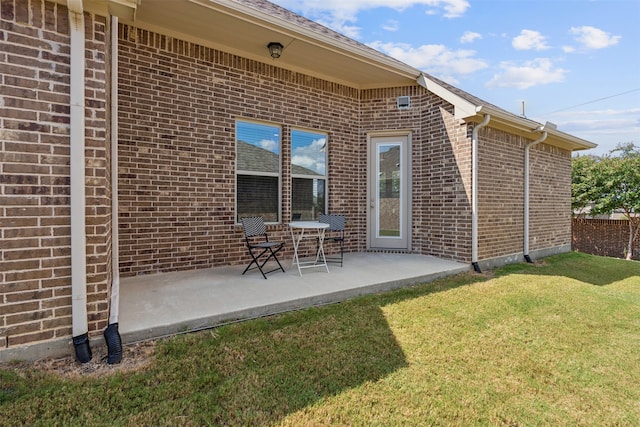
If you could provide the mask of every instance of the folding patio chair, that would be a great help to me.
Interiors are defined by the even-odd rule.
[[[259,269],[265,279],[267,279],[266,274],[279,270],[285,272],[276,255],[284,247],[284,242],[278,242],[270,241],[266,232],[266,228],[262,217],[247,217],[240,220],[243,227],[246,244],[250,255],[252,259],[245,269],[242,274],[244,275],[248,270]],[[265,272],[263,268],[267,262],[272,259],[275,260],[279,267]],[[256,266],[252,267],[253,263]]]
[[[346,220],[344,215],[340,214],[319,214],[319,222],[329,224],[329,228],[325,230],[324,245],[328,242],[334,242],[339,243],[340,251],[340,257],[327,257],[326,262],[340,263],[341,268],[343,266],[344,238],[344,232]]]

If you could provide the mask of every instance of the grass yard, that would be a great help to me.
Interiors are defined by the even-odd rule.
[[[6,365],[0,368],[0,425],[130,425],[271,425],[290,426],[527,425],[640,426],[640,263],[573,253],[547,258],[537,265],[515,264],[486,275],[465,274],[398,291],[359,298],[343,303],[224,326],[218,329],[179,336],[158,342],[148,364],[136,370],[109,374],[65,377],[24,364]]]

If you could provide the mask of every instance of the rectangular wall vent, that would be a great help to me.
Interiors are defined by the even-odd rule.
[[[398,109],[409,109],[410,107],[410,97],[408,96],[401,96],[397,98],[397,105]]]

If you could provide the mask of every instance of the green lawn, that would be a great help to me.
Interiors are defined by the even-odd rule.
[[[151,364],[134,372],[68,378],[18,365],[0,369],[0,425],[155,425],[268,425],[311,426],[504,425],[551,426],[640,425],[640,263],[572,253],[544,259],[539,265],[517,264],[483,275],[465,274],[394,292],[359,298],[348,302],[239,323],[204,332],[183,335],[158,343]]]

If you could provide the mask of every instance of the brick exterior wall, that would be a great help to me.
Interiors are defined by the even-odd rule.
[[[119,99],[120,103],[119,136],[120,272],[124,276],[246,263],[247,256],[241,228],[235,225],[235,122],[237,118],[262,121],[282,126],[282,211],[284,218],[290,218],[290,131],[292,127],[312,128],[328,133],[329,211],[344,213],[354,224],[349,226],[347,245],[350,251],[360,247],[361,225],[358,221],[361,195],[344,184],[353,184],[354,169],[363,171],[361,149],[353,146],[354,140],[358,145],[358,91],[352,89],[172,38],[121,25],[120,30]],[[289,228],[282,224],[267,227],[273,239],[290,240]],[[282,257],[292,257],[292,248],[289,244]]]
[[[421,217],[413,219],[420,221],[414,225],[421,233],[425,254],[465,262],[471,262],[472,220],[471,200],[472,184],[471,132],[467,133],[467,126],[454,118],[454,107],[433,95],[429,95],[426,103],[430,108],[424,108],[422,120],[424,137],[423,150],[420,157],[423,167],[421,171],[419,201],[424,206]]]
[[[524,209],[524,149],[525,139],[490,127],[480,129],[478,150],[478,256],[480,260],[514,253],[523,252]]]
[[[493,258],[522,252],[524,247],[524,169],[525,147],[531,140],[488,127],[480,130],[479,157],[478,246],[478,256],[480,260]],[[559,247],[568,244],[570,238],[571,204],[571,152],[540,143],[530,148],[530,160],[529,164],[530,178],[530,235],[529,248],[532,252],[541,249]]]
[[[572,250],[595,255],[619,258],[626,258],[626,251],[628,246],[629,234],[629,227],[628,220],[581,219],[574,218],[572,221]],[[640,235],[634,241],[634,255],[633,259],[640,260]]]
[[[70,186],[69,147],[69,21],[66,7],[47,2],[0,0],[0,162],[0,232],[2,240],[0,271],[0,348],[71,336]],[[89,70],[86,76],[86,145],[87,259],[87,287],[89,330],[94,334],[106,326],[107,310],[107,285],[110,281],[110,198],[108,176],[104,173],[110,168],[106,141],[106,67],[105,58],[107,31],[105,19],[86,14],[86,58]]]
[[[531,147],[530,152],[530,247],[531,251],[568,245],[571,238],[571,152],[542,143]]]

